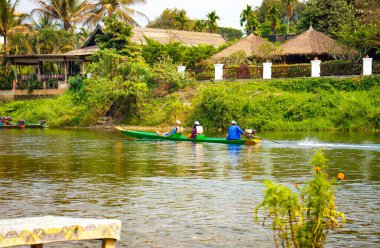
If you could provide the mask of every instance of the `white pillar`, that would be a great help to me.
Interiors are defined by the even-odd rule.
[[[215,78],[216,82],[218,80],[223,80],[223,68],[224,64],[216,64],[214,65],[215,69]]]
[[[178,73],[181,74],[182,78],[186,77],[185,76],[185,72],[186,66],[178,66],[177,69]]]
[[[311,77],[320,77],[320,66],[321,60],[312,60],[311,63]]]
[[[271,79],[272,69],[271,71],[272,63],[266,62],[268,63],[263,63],[263,79]]]
[[[363,58],[363,75],[372,75],[372,62],[373,58]]]

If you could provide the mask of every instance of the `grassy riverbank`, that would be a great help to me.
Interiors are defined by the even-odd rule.
[[[242,127],[253,127],[260,130],[374,130],[380,128],[380,76],[344,79],[324,78],[315,79],[309,78],[257,81],[227,82],[184,82],[182,88],[167,95],[157,95],[156,90],[142,87],[144,94],[127,101],[119,101],[119,107],[114,113],[124,124],[152,126],[171,123],[176,119],[182,120],[187,126],[191,126],[194,120],[199,120],[205,127],[226,128],[231,120],[237,120]],[[110,87],[109,89],[99,88],[99,84],[84,80],[82,89],[75,91],[70,91],[60,97],[48,99],[28,100],[2,103],[0,107],[0,115],[13,116],[15,120],[21,118],[32,121],[46,119],[50,126],[60,127],[69,126],[87,126],[94,125],[99,117],[104,115],[113,106],[114,102],[110,100],[115,93],[107,83],[101,82],[104,87]]]

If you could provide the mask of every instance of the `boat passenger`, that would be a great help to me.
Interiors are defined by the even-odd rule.
[[[193,137],[193,139],[197,137],[198,135],[203,134],[203,128],[198,121],[195,121],[194,124],[194,126],[192,130],[191,137],[192,139]]]
[[[231,125],[228,129],[227,140],[239,140],[241,139],[240,135],[244,135],[244,133],[242,129],[238,126],[236,121],[232,121],[231,124]]]
[[[169,132],[163,133],[158,132],[158,131],[156,132],[158,136],[159,135],[169,137],[170,137],[174,134],[179,134],[183,133],[183,127],[179,126],[181,125],[181,123],[178,119],[174,124],[174,125],[173,129]]]

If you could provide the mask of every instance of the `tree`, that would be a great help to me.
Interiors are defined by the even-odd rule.
[[[193,30],[197,32],[204,32],[206,29],[207,28],[207,24],[205,20],[195,20],[195,21],[194,25]]]
[[[103,34],[97,35],[95,40],[100,49],[102,50],[106,49],[113,50],[114,53],[125,56],[129,59],[133,59],[137,60],[141,58],[141,48],[138,44],[131,41],[131,38],[133,34],[132,30],[132,26],[118,20],[117,20],[115,16],[108,17],[102,18],[105,24],[105,28],[102,30]]]
[[[161,15],[154,20],[148,23],[147,27],[152,28],[171,29],[176,29],[178,28],[177,23],[175,19],[179,14],[179,13],[184,10],[178,10],[177,8],[173,9],[166,8],[161,14]]]
[[[289,33],[290,20],[293,14],[293,3],[295,3],[298,1],[296,0],[282,0],[282,2],[284,2],[286,4],[287,8],[286,14],[287,24],[287,29],[286,34],[290,34]]]
[[[129,6],[137,4],[142,4],[146,3],[146,0],[99,0],[93,4],[88,5],[89,11],[87,15],[87,20],[84,22],[90,26],[94,26],[101,21],[103,17],[110,17],[116,15],[117,19],[128,24],[135,26],[140,26],[133,17],[133,16],[137,15],[148,19],[146,15],[141,12],[134,10]]]
[[[32,22],[32,26],[34,30],[52,29],[54,30],[58,28],[59,24],[48,15],[44,14],[39,16],[37,21],[33,20]]]
[[[279,30],[280,22],[279,17],[281,13],[280,12],[276,6],[272,6],[268,11],[267,16],[268,19],[271,23],[272,30],[274,35],[278,34],[277,33],[278,28]]]
[[[245,26],[245,30],[247,35],[251,34],[252,33],[258,34],[258,30],[259,24],[256,14],[250,5],[247,5],[246,9],[243,10],[240,15],[240,26]]]
[[[4,48],[7,54],[7,39],[9,34],[17,30],[22,31],[28,30],[28,25],[24,24],[24,22],[28,16],[27,14],[17,13],[16,11],[16,7],[18,4],[19,0],[15,0],[15,1],[12,6],[11,0],[0,0],[0,35],[3,36],[4,40]]]
[[[61,22],[63,26],[63,29],[68,30],[73,30],[77,27],[75,25],[85,20],[86,15],[89,6],[86,0],[35,0],[40,7],[32,10],[32,14],[36,13],[40,14],[44,14],[48,16]]]
[[[332,35],[336,32],[339,32],[343,27],[343,25],[349,25],[354,26],[355,18],[354,12],[352,6],[348,5],[346,0],[309,0],[306,4],[306,8],[303,13],[300,22],[300,29],[306,30],[311,24],[315,30],[322,32],[328,35]]]
[[[188,18],[185,10],[180,10],[182,11],[179,11],[178,15],[174,18],[177,22],[179,26],[180,30],[184,30],[186,25],[189,21],[189,18]]]
[[[224,27],[218,27],[217,29],[217,33],[221,35],[226,41],[230,41],[239,39],[243,36],[243,32],[241,30],[232,28]]]
[[[217,15],[215,10],[207,14],[207,19],[208,31],[212,33],[216,33],[217,27],[217,20],[220,20],[220,17]]]

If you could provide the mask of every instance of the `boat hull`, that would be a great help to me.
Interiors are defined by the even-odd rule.
[[[15,129],[32,128],[43,128],[47,127],[46,125],[38,124],[29,124],[24,126],[16,124],[12,125],[0,125],[0,129]]]
[[[261,141],[258,139],[252,139],[232,140],[228,140],[224,138],[211,138],[207,137],[203,139],[192,139],[182,135],[178,137],[169,137],[157,135],[156,133],[149,132],[145,132],[126,130],[124,128],[120,127],[114,127],[122,133],[130,137],[141,139],[165,140],[176,141],[194,142],[201,143],[214,143],[227,144],[248,145],[255,145],[259,143]]]

